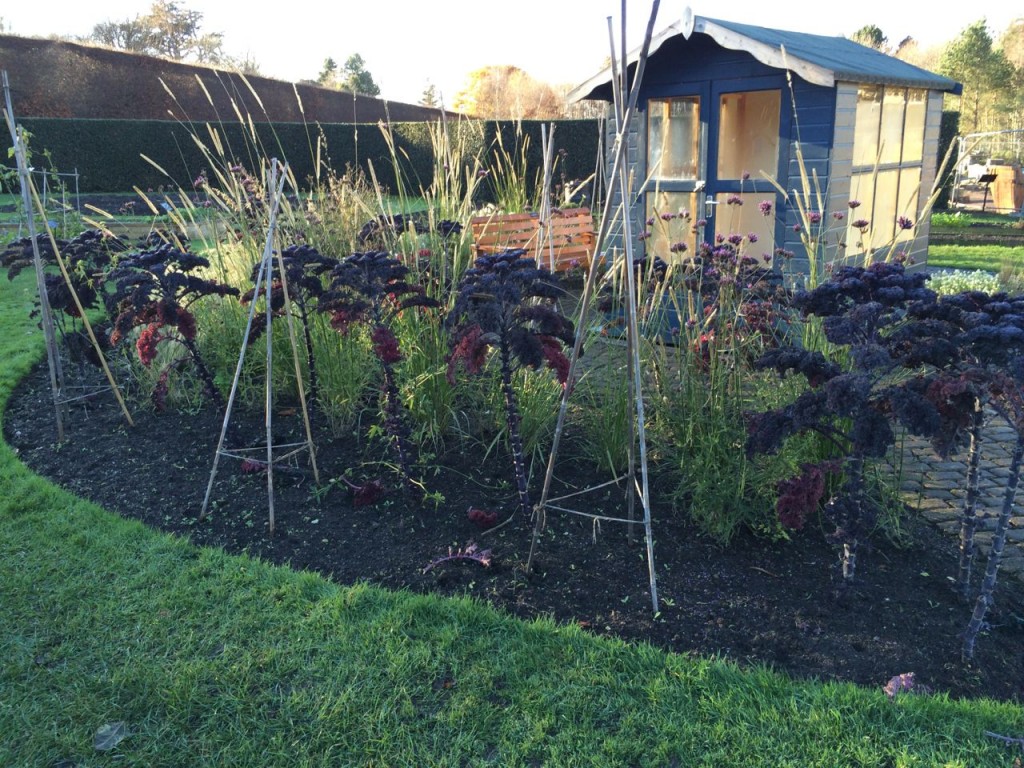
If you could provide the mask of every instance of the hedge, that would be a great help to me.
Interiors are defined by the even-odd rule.
[[[184,124],[177,121],[29,118],[19,121],[29,133],[34,166],[46,166],[64,173],[79,172],[79,190],[86,193],[125,192],[136,186],[145,189],[174,184],[187,189],[207,164],[196,140],[212,145],[215,134],[230,158],[250,169],[256,165],[257,154],[287,160],[300,183],[314,176],[316,137],[322,132],[327,150],[321,160],[340,173],[350,166],[368,171],[370,164],[383,187],[395,189],[394,168],[386,139],[381,129],[372,125],[279,123],[255,123],[250,126],[237,121],[215,124]],[[565,120],[556,122],[555,147],[569,150],[559,163],[568,178],[585,178],[595,171],[599,142],[599,128],[595,120]],[[400,123],[390,126],[404,176],[415,186],[429,184],[433,171],[433,156],[428,123]],[[513,122],[473,121],[450,121],[449,130],[463,130],[473,150],[491,148],[500,130],[507,151],[515,147],[517,125]],[[522,121],[517,134],[529,137],[529,179],[541,168],[541,121]],[[148,157],[167,173],[165,175],[142,157]]]

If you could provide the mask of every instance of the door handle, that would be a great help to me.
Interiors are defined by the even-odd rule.
[[[714,207],[715,206],[719,205],[719,201],[713,199],[709,197],[707,197],[704,202],[705,210],[705,218],[709,219],[713,217]]]

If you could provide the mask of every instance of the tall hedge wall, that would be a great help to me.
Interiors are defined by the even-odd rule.
[[[951,144],[957,140],[959,133],[959,126],[960,112],[947,110],[942,113],[937,163],[937,168],[941,170],[947,151]],[[934,210],[944,210],[948,207],[955,175],[955,167],[958,159],[954,150],[950,163],[946,168],[944,176],[940,183],[940,191],[934,206]]]
[[[298,123],[254,123],[255,143],[249,127],[239,122],[189,125],[170,121],[139,121],[87,119],[32,118],[19,121],[31,135],[30,146],[37,169],[45,165],[40,154],[45,150],[55,171],[80,173],[80,192],[120,192],[175,184],[187,188],[207,165],[196,140],[212,146],[216,136],[227,156],[249,168],[256,166],[257,156],[285,158],[300,182],[314,176],[316,138],[321,131],[327,144],[324,159],[338,173],[350,166],[368,170],[371,163],[380,183],[394,190],[396,177],[387,142],[380,128],[370,125],[333,124],[309,125]],[[583,178],[593,173],[597,163],[599,128],[593,120],[557,121],[554,148],[568,150],[560,165],[569,178]],[[516,147],[516,135],[529,136],[530,179],[541,166],[541,121],[525,121],[519,128],[512,122],[461,121],[448,123],[450,130],[463,130],[471,146],[483,150],[492,147],[500,130],[506,150]],[[429,184],[433,171],[433,154],[428,123],[397,123],[391,128],[405,178],[416,186]],[[165,171],[166,176],[154,167],[153,162]]]

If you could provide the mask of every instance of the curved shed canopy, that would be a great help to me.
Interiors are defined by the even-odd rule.
[[[650,50],[652,55],[668,40],[681,36],[688,39],[694,34],[706,34],[723,48],[745,51],[765,65],[783,70],[787,69],[808,82],[825,87],[833,87],[837,81],[895,85],[929,89],[959,94],[962,89],[960,84],[845,38],[771,29],[728,21],[689,15],[689,11],[682,19],[665,28],[652,39]],[[611,70],[609,66],[568,93],[570,101],[589,99],[610,100]],[[639,49],[630,54],[628,60],[632,71],[639,56]]]

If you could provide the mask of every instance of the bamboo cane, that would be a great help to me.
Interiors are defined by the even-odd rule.
[[[527,570],[531,569],[540,535],[545,522],[545,506],[549,497],[554,468],[567,414],[568,400],[576,374],[589,307],[597,274],[595,258],[590,267],[581,302],[580,317],[570,361],[568,383],[563,392],[544,481],[541,499],[534,511],[534,530],[527,562]],[[622,171],[626,150],[627,129],[635,111],[658,11],[660,0],[654,0],[632,85],[625,108],[621,111],[622,119],[617,131],[610,179],[618,179]],[[645,514],[650,588],[654,612],[658,613],[658,604],[653,555],[653,541],[651,531],[646,472],[642,472],[642,496],[646,510]],[[598,233],[596,254],[600,254],[610,229],[613,196],[609,195],[605,202]],[[641,422],[640,430],[641,448],[641,461],[646,464],[645,435]],[[637,418],[643,419],[642,403]],[[634,374],[634,382],[640,377],[638,369]],[[623,199],[624,216],[629,216]]]
[[[552,122],[550,129],[545,124],[541,126],[543,165],[542,198],[540,204],[539,216],[544,238],[538,245],[537,254],[542,254],[547,246],[549,268],[553,273],[556,269],[555,256],[555,246],[551,233],[552,204],[549,196],[549,192],[552,179],[552,154],[555,126]]]
[[[279,248],[278,257],[279,270],[284,302],[284,309],[289,335],[301,409],[307,441],[315,482],[319,485],[320,479],[316,459],[310,418],[307,404],[305,388],[302,376],[296,335],[282,251]]]
[[[265,334],[266,338],[265,385],[265,426],[269,532],[272,536],[275,526],[274,491],[274,467],[272,426],[273,380],[272,369],[273,349],[272,326],[272,283],[269,262],[272,258],[277,208],[280,192],[277,186],[278,180],[278,170],[276,158],[271,165],[269,188],[276,191],[273,201],[269,219],[267,236],[263,255],[263,259],[269,263],[265,283]],[[252,298],[255,302],[256,293]]]
[[[270,265],[278,206],[286,178],[283,173],[279,181],[275,178],[275,184],[272,188],[272,194],[268,228],[247,321],[240,352],[226,407],[220,435],[209,480],[199,517],[200,521],[206,516],[214,482],[219,466],[219,461],[222,454],[239,385],[247,347],[245,340],[249,338],[256,309],[256,300],[265,281],[267,286],[268,341],[270,337],[269,317],[270,313]],[[270,512],[270,531],[273,532],[274,515],[273,511],[272,456],[272,442],[270,438],[270,416],[267,415],[268,461],[268,485]],[[271,374],[269,366],[270,360],[268,351],[267,387]],[[276,158],[273,172],[276,175]],[[271,411],[267,403],[267,414]]]
[[[4,117],[11,135],[18,167],[24,209],[26,213],[29,237],[32,244],[34,267],[41,310],[41,323],[43,327],[52,397],[54,404],[58,443],[64,440],[64,427],[61,402],[61,391],[64,385],[63,373],[59,353],[57,349],[51,309],[45,287],[45,277],[35,227],[34,215],[30,192],[31,182],[30,174],[20,132],[15,126],[7,71],[3,70],[2,81],[5,99]]]
[[[7,71],[3,71],[3,84],[5,95],[5,118],[14,141],[21,179],[22,196],[25,201],[30,235],[32,242],[37,281],[44,321],[44,334],[47,344],[48,362],[52,354],[51,371],[51,383],[57,382],[59,386],[54,390],[58,416],[58,440],[63,439],[63,425],[59,392],[64,387],[63,374],[52,322],[52,312],[48,300],[34,225],[33,207],[41,216],[55,259],[107,379],[129,426],[134,426],[134,423],[100,346],[88,317],[73,284],[51,228],[46,222],[45,210],[29,172],[23,143],[14,122]]]

